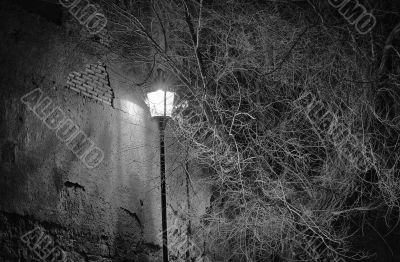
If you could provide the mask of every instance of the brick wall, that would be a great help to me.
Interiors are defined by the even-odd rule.
[[[69,74],[66,87],[80,94],[112,106],[113,105],[114,93],[110,86],[108,74],[104,65],[100,62],[96,64],[90,64],[86,65],[85,71],[81,72],[73,72]]]

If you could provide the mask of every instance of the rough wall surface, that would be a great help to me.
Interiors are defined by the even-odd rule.
[[[159,217],[159,192],[154,177],[158,177],[158,157],[157,153],[158,137],[157,125],[151,121],[140,96],[123,84],[118,71],[109,74],[111,86],[131,104],[132,114],[128,114],[65,88],[70,72],[85,70],[85,64],[96,64],[99,58],[91,55],[95,51],[68,38],[61,28],[37,16],[2,3],[1,9],[0,37],[1,127],[0,138],[1,156],[0,179],[0,230],[1,238],[0,258],[12,261],[28,259],[29,253],[19,238],[37,225],[43,227],[67,253],[83,261],[97,261],[102,259],[142,261],[150,260],[160,249],[157,236],[161,223]],[[55,102],[104,152],[104,160],[97,168],[89,169],[62,143],[51,130],[21,103],[20,97],[38,87]]]

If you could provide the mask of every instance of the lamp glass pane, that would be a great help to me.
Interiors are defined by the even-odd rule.
[[[159,116],[164,116],[164,92],[166,91],[160,90],[153,92],[147,94],[147,105],[149,106],[151,115],[152,117]],[[165,116],[169,116],[169,118],[172,114],[174,99],[174,93],[172,92],[168,92],[167,90],[166,95],[166,109]]]

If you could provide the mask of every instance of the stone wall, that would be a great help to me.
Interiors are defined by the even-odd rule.
[[[0,7],[0,97],[0,261],[31,261],[35,256],[21,240],[21,236],[37,227],[44,231],[73,261],[160,261],[160,243],[161,221],[159,163],[159,136],[157,122],[151,119],[141,91],[131,84],[141,76],[141,72],[109,59],[109,54],[99,45],[90,42],[60,25],[51,23],[44,18],[12,4],[8,1],[1,1]],[[38,87],[94,144],[104,152],[104,160],[98,165],[90,170],[58,136],[21,101],[22,97]],[[185,155],[171,135],[167,137],[167,167],[168,219],[170,225],[191,207],[187,204],[188,195],[196,212],[204,212],[209,194],[206,187],[202,185],[201,176],[194,176],[187,194],[186,174],[181,161]],[[43,108],[43,112],[49,113],[49,109]],[[200,172],[193,170],[193,174]]]

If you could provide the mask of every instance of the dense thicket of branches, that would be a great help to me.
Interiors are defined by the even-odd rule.
[[[173,126],[181,142],[190,149],[191,160],[209,167],[215,192],[209,213],[202,219],[207,253],[214,255],[215,260],[227,261],[234,257],[238,261],[266,261],[279,258],[284,261],[295,259],[317,259],[318,255],[322,257],[347,257],[360,258],[365,255],[352,248],[350,241],[355,228],[351,226],[352,219],[363,217],[363,224],[368,223],[369,213],[379,209],[387,210],[387,224],[393,226],[391,211],[399,207],[400,182],[397,168],[399,155],[396,141],[399,129],[396,119],[398,77],[392,64],[397,65],[391,51],[382,52],[390,31],[379,23],[385,13],[375,5],[366,7],[376,10],[378,25],[372,33],[362,36],[325,1],[190,1],[168,0],[155,1],[150,4],[123,0],[102,2],[109,21],[108,29],[113,38],[112,49],[131,63],[141,63],[150,74],[160,67],[174,76],[174,84],[182,99],[188,101],[187,105],[176,112]],[[293,102],[306,90],[315,93],[337,116],[339,121],[350,126],[352,134],[358,138],[363,151],[373,156],[369,172],[361,172],[346,158],[342,148],[335,145],[309,121],[302,110],[293,106]],[[136,84],[145,87],[149,79]],[[392,39],[388,45],[397,39],[392,33]]]

